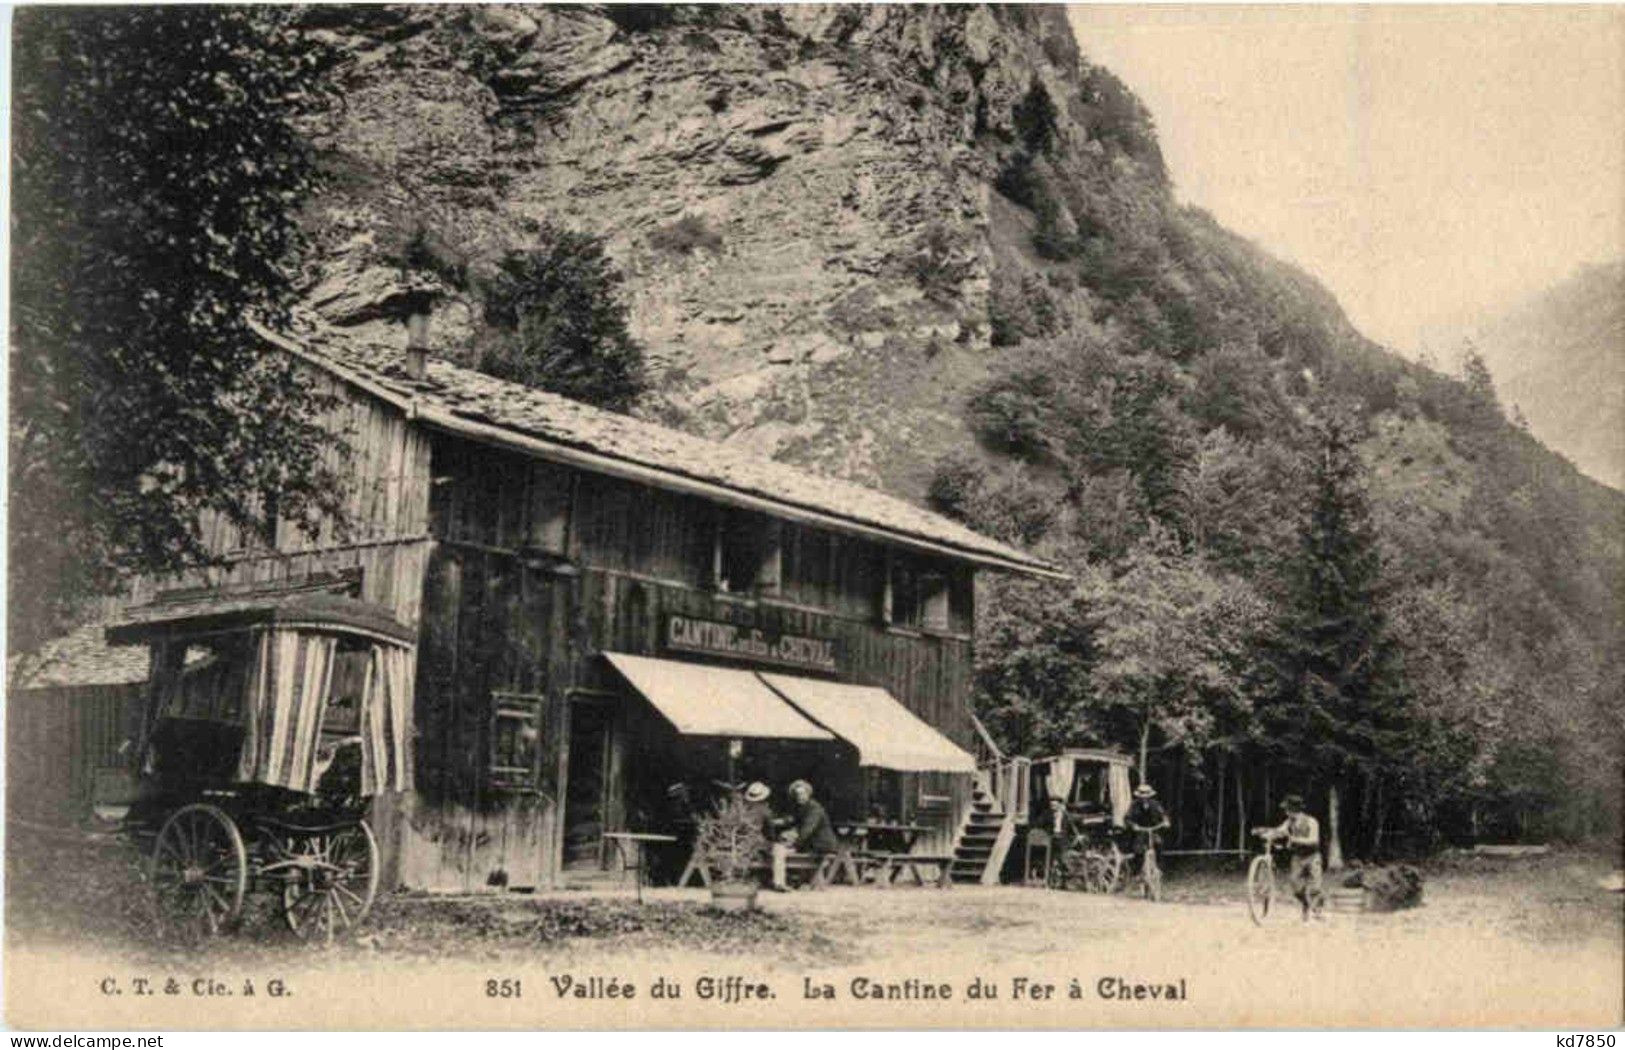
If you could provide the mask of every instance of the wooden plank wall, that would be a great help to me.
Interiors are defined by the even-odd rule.
[[[791,575],[778,599],[715,594],[707,587],[720,507],[701,500],[573,470],[442,436],[435,444],[430,527],[436,539],[427,567],[417,692],[418,792],[409,804],[400,865],[400,880],[413,887],[465,891],[551,882],[560,858],[570,694],[575,690],[625,692],[601,655],[604,650],[661,656],[665,621],[675,614],[785,633],[838,639],[844,681],[884,687],[919,716],[969,750],[974,744],[968,709],[972,644],[964,630],[938,634],[889,630],[875,620],[884,554],[874,543],[786,527]],[[482,781],[495,691],[535,693],[546,697],[538,794],[491,791]],[[955,785],[953,805],[928,817],[941,831],[921,838],[920,851],[946,852],[967,802],[969,785]],[[955,629],[971,623],[969,571],[956,573]],[[611,800],[610,822],[623,801]]]
[[[73,824],[86,818],[90,811],[95,774],[99,770],[121,770],[126,767],[120,747],[132,734],[143,688],[142,684],[45,688],[15,691],[8,696],[6,707],[7,816],[59,825]]]
[[[407,624],[417,623],[427,551],[431,456],[431,438],[421,427],[413,426],[397,409],[327,376],[313,372],[322,391],[336,397],[324,423],[344,441],[328,452],[327,460],[343,480],[348,527],[340,531],[331,520],[323,521],[316,536],[307,535],[286,520],[279,524],[274,549],[255,536],[246,536],[219,515],[207,514],[199,525],[207,550],[225,559],[225,564],[172,576],[137,581],[131,599],[139,604],[163,589],[207,586],[224,589],[299,580],[310,576],[353,569],[362,570],[362,598],[388,607]]]
[[[416,687],[417,785],[402,827],[400,881],[415,888],[458,891],[548,885],[556,846],[562,751],[568,732],[565,691],[573,678],[570,611],[574,581],[505,553],[452,544],[436,545],[429,560]],[[494,789],[484,782],[494,691],[543,696],[537,787],[534,792]]]

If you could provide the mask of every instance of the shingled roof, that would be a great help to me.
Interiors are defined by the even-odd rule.
[[[90,623],[48,642],[32,653],[12,656],[8,659],[8,685],[15,689],[127,685],[146,681],[149,667],[149,651],[145,645],[112,645],[106,641],[104,623]]]
[[[392,403],[427,425],[639,480],[810,521],[968,560],[982,565],[1034,575],[1061,576],[1056,569],[1029,554],[904,501],[849,482],[827,477],[629,416],[614,413],[432,358],[422,380],[406,375],[402,347],[366,341],[297,312],[290,337],[255,326],[266,340]]]

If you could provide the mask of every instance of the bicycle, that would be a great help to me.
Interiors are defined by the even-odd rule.
[[[1262,925],[1269,912],[1276,893],[1276,878],[1273,851],[1275,839],[1270,828],[1253,828],[1252,833],[1263,840],[1265,851],[1253,858],[1249,865],[1246,886],[1249,915],[1254,924]]]
[[[1162,896],[1162,873],[1157,858],[1155,830],[1135,830],[1136,834],[1145,836],[1146,846],[1137,877],[1139,890],[1146,899],[1155,902],[1160,901]]]

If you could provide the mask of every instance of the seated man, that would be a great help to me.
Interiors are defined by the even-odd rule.
[[[811,785],[806,780],[797,780],[787,789],[791,805],[791,824],[772,845],[772,881],[769,888],[778,892],[788,892],[787,861],[791,853],[797,851],[821,855],[834,852],[838,849],[838,842],[826,811],[814,798]]]

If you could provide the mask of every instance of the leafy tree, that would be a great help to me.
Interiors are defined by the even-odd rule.
[[[1083,601],[1092,610],[1100,659],[1093,672],[1093,686],[1102,704],[1122,708],[1130,722],[1142,777],[1146,772],[1153,733],[1166,745],[1198,751],[1212,741],[1220,712],[1245,704],[1242,678],[1236,674],[1238,656],[1249,643],[1261,607],[1211,572],[1200,557],[1183,553],[1167,534],[1156,531],[1127,555],[1120,574],[1090,572],[1082,583]]]
[[[12,645],[21,649],[49,634],[86,596],[111,590],[124,572],[173,570],[206,559],[197,528],[200,515],[211,511],[252,532],[267,533],[275,512],[306,524],[338,511],[332,478],[322,456],[330,440],[315,421],[320,398],[283,355],[267,353],[247,324],[250,314],[276,325],[290,297],[289,260],[300,244],[292,212],[312,187],[312,169],[292,121],[314,102],[320,53],[288,28],[281,10],[181,5],[119,8],[29,8],[14,21],[12,281],[9,559]]]
[[[512,251],[502,258],[483,288],[484,316],[492,335],[476,366],[483,372],[615,411],[626,411],[647,386],[643,347],[632,338],[628,326],[628,309],[622,294],[623,276],[605,254],[601,237],[548,224],[542,227],[536,248]]]
[[[1089,714],[1093,692],[1089,671],[1095,659],[1092,627],[1062,583],[1004,578],[992,581],[986,611],[978,616],[975,676],[977,713],[1004,748],[1015,754],[1036,755],[1094,740],[1104,742]]]

